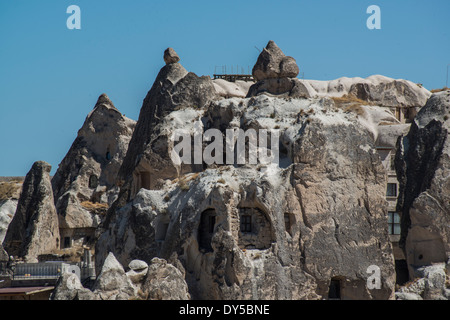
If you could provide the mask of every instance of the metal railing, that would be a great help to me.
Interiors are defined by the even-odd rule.
[[[60,277],[62,273],[62,263],[21,263],[15,265],[13,276],[13,280],[21,280],[44,279],[56,279]]]

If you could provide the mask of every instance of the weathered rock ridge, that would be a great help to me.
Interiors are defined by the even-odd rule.
[[[402,232],[400,244],[404,249],[408,264],[410,275],[414,275],[417,268],[437,263],[446,263],[450,256],[450,234],[449,230],[450,220],[450,145],[448,137],[450,125],[450,92],[449,90],[433,94],[425,106],[420,111],[411,126],[409,133],[398,140],[398,149],[396,157],[396,165],[397,173],[400,183],[400,190],[398,204],[398,209],[402,211]]]
[[[252,72],[254,78],[257,82],[248,89],[247,97],[256,96],[260,94],[268,94],[280,97],[303,98],[312,98],[311,91],[308,89],[303,82],[296,78],[299,72],[299,68],[294,58],[289,56],[286,56],[272,39],[263,50],[259,56]]]
[[[111,251],[123,265],[136,258],[150,263],[155,256],[164,259],[183,270],[191,297],[202,299],[315,299],[328,298],[330,284],[339,282],[341,295],[346,299],[387,299],[393,296],[395,277],[393,257],[386,224],[385,172],[375,148],[374,137],[356,114],[339,109],[331,99],[294,98],[286,99],[261,93],[249,98],[218,99],[210,80],[193,76],[189,79],[178,62],[164,66],[145,100],[128,153],[121,170],[124,192],[111,208],[96,247],[96,262],[99,267]],[[228,129],[280,130],[279,164],[186,166],[174,164],[168,156],[173,147],[169,138],[179,127],[191,132],[215,128],[222,132]],[[369,265],[377,265],[381,271],[381,289],[369,290],[366,284]],[[181,80],[188,89],[179,92],[177,88]],[[174,103],[173,95],[184,97],[179,104]],[[200,81],[209,90],[198,91]],[[168,89],[175,93],[169,96]]]
[[[27,262],[37,262],[38,255],[52,252],[59,247],[59,240],[60,242],[58,219],[55,207],[49,174],[51,170],[51,165],[42,161],[37,161],[33,165],[31,169],[26,176],[16,212],[8,228],[3,244],[4,248],[8,254],[17,257],[22,258]]]
[[[199,77],[195,74],[186,70],[181,64],[173,61],[167,64],[160,70],[152,87],[143,101],[138,121],[118,176],[119,183],[122,187],[117,204],[123,205],[142,187],[154,189],[164,179],[177,177],[178,173],[170,158],[170,153],[173,146],[167,125],[171,127],[177,126],[181,128],[184,124],[182,119],[178,123],[167,117],[168,114],[190,107],[199,112],[213,101],[219,98],[210,77],[205,76]],[[185,170],[192,171],[190,167]],[[109,211],[114,211],[116,207]]]
[[[431,94],[428,90],[421,86],[410,81],[402,79],[394,79],[380,75],[373,75],[364,79],[359,77],[351,78],[344,77],[334,80],[329,81],[309,80],[304,80],[312,90],[311,93],[312,96],[332,96],[339,97],[350,94],[362,100],[382,106],[387,107],[408,107],[419,108],[424,106]]]
[[[127,273],[112,253],[110,253],[105,260],[100,273],[96,280],[92,290],[83,287],[78,277],[74,274],[66,273],[60,278],[50,299],[53,300],[186,300],[190,299],[187,286],[182,273],[176,268],[162,259],[155,258],[151,260],[150,265],[143,261],[139,260],[134,260],[129,263]]]
[[[60,227],[65,229],[72,228],[96,228],[100,222],[99,214],[101,210],[95,210],[97,202],[105,204],[103,211],[113,202],[118,191],[115,187],[117,174],[124,158],[136,122],[123,116],[113,104],[106,94],[102,94],[93,109],[88,115],[76,138],[68,152],[60,164],[52,180],[53,191],[55,196],[55,202],[60,221]]]
[[[50,253],[61,246],[59,238],[94,244],[97,279],[90,289],[84,288],[76,274],[63,274],[52,296],[53,300],[206,299],[421,299],[447,298],[446,263],[450,255],[449,208],[450,198],[448,128],[450,112],[450,91],[434,94],[412,82],[379,76],[321,81],[297,79],[299,68],[294,58],[286,56],[274,42],[270,40],[252,69],[256,83],[231,83],[188,72],[179,62],[181,57],[170,47],[163,53],[164,64],[143,102],[137,123],[123,116],[106,95],[101,94],[50,184],[48,164],[37,162],[27,176],[17,210],[4,242],[7,252],[34,262],[39,254]],[[387,219],[386,185],[388,178],[376,148],[397,149],[396,164],[400,185],[399,208],[402,212],[402,241],[411,277],[421,277],[395,294],[395,266]],[[193,148],[200,145],[203,157],[200,163],[177,163],[172,156],[178,142],[173,136],[181,130],[194,138],[187,145]],[[238,163],[239,139],[227,137],[228,132],[255,132],[257,138],[244,138],[245,163]],[[424,106],[410,125],[396,119],[398,109],[412,109],[410,116]],[[373,267],[380,270],[380,287],[373,289],[367,284]],[[223,154],[230,141],[233,154],[230,158]],[[210,163],[204,157],[209,151],[217,163]],[[263,161],[269,154],[277,154],[276,161]],[[215,136],[210,140],[204,136],[211,128]],[[257,155],[255,163],[250,162],[250,151]],[[0,261],[8,256],[0,247]]]

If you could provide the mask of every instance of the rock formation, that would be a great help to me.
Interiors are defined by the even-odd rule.
[[[379,75],[373,75],[364,79],[358,77],[350,78],[344,77],[334,80],[329,81],[309,80],[304,80],[304,83],[312,97],[344,97],[349,95],[373,105],[390,108],[394,111],[398,112],[400,116],[410,122],[416,115],[420,108],[424,106],[431,94],[427,89],[420,85],[404,79],[394,79]]]
[[[410,118],[425,104],[430,94],[427,90],[411,82],[378,76],[320,81],[296,79],[299,69],[294,58],[286,56],[271,40],[259,57],[253,69],[254,83],[229,83],[188,72],[179,62],[180,58],[171,47],[164,52],[164,64],[143,102],[137,124],[122,116],[106,95],[101,95],[52,181],[62,234],[67,230],[96,229],[95,260],[98,276],[91,290],[83,287],[76,275],[65,274],[61,277],[51,299],[57,300],[202,299],[417,299],[447,298],[445,264],[449,256],[449,149],[448,144],[449,92],[432,95],[412,124],[405,124],[396,119],[397,108],[411,108]],[[402,211],[402,241],[412,275],[422,278],[395,293],[395,264],[387,224],[386,173],[376,147],[398,150],[396,164],[401,185],[399,207]],[[200,135],[201,139],[186,143],[194,148],[197,142],[205,152],[200,163],[179,163],[172,158],[178,142],[172,138],[181,129],[190,136]],[[8,247],[14,252],[19,251],[18,242],[10,241],[25,238],[24,231],[15,225],[30,225],[22,208],[33,196],[35,188],[28,175],[17,213],[8,232]],[[225,136],[229,133],[255,132],[259,139],[244,138],[245,163],[238,162],[239,138]],[[373,288],[368,285],[373,268],[380,270],[379,288]],[[213,153],[204,136],[210,128],[215,133]],[[231,159],[218,153],[230,141],[233,152]],[[203,157],[208,149],[217,162],[211,163]],[[48,171],[44,188],[37,188],[48,193]],[[255,163],[251,162],[251,150],[257,155]],[[102,212],[94,204],[106,204]],[[277,156],[267,162],[268,153]],[[55,209],[49,206],[49,211],[55,216]],[[53,203],[49,196],[45,203]],[[33,230],[41,224],[33,223]],[[108,210],[103,220],[101,214]]]
[[[399,289],[395,294],[396,300],[446,300],[450,299],[450,288],[447,288],[446,282],[448,270],[450,266],[443,263],[439,263],[433,265],[421,267],[416,269],[416,278]]]
[[[164,60],[166,64],[170,64],[177,63],[180,59],[178,55],[173,48],[167,48],[164,53]]]
[[[193,73],[187,71],[179,62],[172,62],[167,64],[160,70],[154,83],[143,102],[137,124],[129,145],[127,153],[119,172],[119,184],[122,185],[120,199],[116,204],[124,205],[129,199],[131,194],[135,195],[141,187],[153,189],[164,179],[177,177],[178,173],[171,160],[170,155],[173,145],[167,126],[180,128],[186,125],[185,120],[175,115],[183,115],[183,110],[190,107],[193,113],[198,114],[215,99],[219,98],[215,90],[211,79],[206,76],[199,77]],[[195,170],[189,166],[185,170],[191,171]],[[168,114],[172,114],[174,118],[167,117]],[[171,56],[177,55],[172,51]]]
[[[94,108],[88,115],[86,119],[70,149],[60,164],[52,180],[53,191],[55,196],[55,202],[59,218],[62,239],[67,238],[71,239],[62,246],[71,245],[74,241],[82,244],[88,237],[92,239],[94,230],[99,224],[110,204],[114,201],[118,191],[115,185],[117,173],[121,165],[136,122],[123,116],[113,104],[106,94],[101,94]]]
[[[263,50],[259,56],[257,61],[252,71],[253,77],[257,82],[248,89],[247,97],[251,97],[260,94],[269,94],[281,97],[286,97],[298,98],[303,97],[308,98],[312,97],[311,93],[302,81],[296,78],[299,72],[299,69],[294,58],[289,56],[286,56],[272,39]]]
[[[450,91],[444,91],[432,95],[424,107],[420,111],[411,126],[409,133],[398,141],[396,160],[397,175],[400,182],[398,208],[402,213],[402,231],[400,244],[404,249],[411,279],[415,276],[417,268],[430,265],[434,263],[446,263],[450,256],[450,234],[449,230],[450,220],[450,143],[448,137],[450,125]]]
[[[1,244],[4,240],[8,227],[13,218],[17,208],[18,200],[13,199],[9,199],[0,202],[0,242]]]
[[[172,265],[167,263],[165,260],[157,258],[152,258],[145,281],[142,287],[142,291],[148,294],[148,300],[190,300],[190,295],[188,291],[188,287],[184,279],[184,274],[178,269]]]
[[[43,161],[38,161],[33,164],[24,181],[23,188],[14,217],[9,226],[3,244],[5,249],[9,255],[15,256],[23,259],[28,262],[37,262],[38,255],[49,253],[58,248],[60,239],[59,232],[58,220],[53,197],[50,176],[51,166]]]
[[[124,180],[123,193],[111,208],[96,247],[96,262],[99,266],[111,251],[122,265],[137,258],[149,263],[157,256],[184,270],[189,292],[194,299],[315,299],[328,298],[330,286],[339,286],[341,297],[347,299],[387,299],[393,296],[395,277],[393,257],[386,224],[385,171],[374,147],[374,137],[355,114],[338,108],[332,99],[300,99],[260,92],[252,97],[217,100],[213,90],[197,90],[199,81],[207,88],[214,89],[209,79],[191,77],[183,92],[178,92],[179,83],[187,77],[177,62],[164,66],[145,100],[121,173]],[[226,129],[280,130],[279,164],[235,165],[208,165],[186,168],[173,163],[167,155],[172,147],[168,138],[180,127],[192,133],[214,128],[224,133]],[[381,289],[371,290],[367,288],[368,268],[373,264],[381,269]],[[272,72],[266,67],[269,76],[289,78],[294,72]],[[279,80],[262,75],[260,81]],[[135,184],[126,182],[133,173]],[[175,94],[169,95],[164,83]],[[175,107],[174,101],[184,102]],[[206,101],[197,105],[194,101]],[[275,44],[269,43],[270,50]]]
[[[252,73],[256,81],[259,81],[267,79],[290,78],[295,78],[299,73],[299,69],[294,58],[289,56],[285,56],[285,55],[281,50],[275,43],[274,41],[270,40],[259,56],[255,65],[252,70]]]
[[[144,261],[138,260],[134,260],[129,263],[130,270],[126,273],[123,267],[116,259],[111,252],[105,260],[101,272],[96,281],[92,290],[83,287],[76,275],[67,273],[60,278],[52,295],[50,300],[189,300],[190,297],[187,291],[187,286],[182,273],[176,268],[162,259],[153,258],[149,267]]]

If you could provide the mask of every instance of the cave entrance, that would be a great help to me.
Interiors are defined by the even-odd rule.
[[[408,267],[407,263],[405,259],[400,259],[402,260],[395,260],[396,281],[396,285],[397,284],[401,286],[408,282],[409,280],[409,276]]]
[[[150,172],[144,171],[139,173],[140,181],[140,187],[145,189],[150,190]]]
[[[332,278],[330,282],[329,288],[328,299],[331,300],[340,300],[341,298],[341,280],[338,278]]]
[[[205,252],[209,252],[213,251],[211,243],[216,221],[216,213],[214,209],[208,209],[202,212],[198,231],[198,241],[200,250]]]

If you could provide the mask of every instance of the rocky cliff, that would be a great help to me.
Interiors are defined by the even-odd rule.
[[[31,169],[28,173],[23,184],[23,188],[14,217],[9,225],[3,244],[5,250],[10,255],[24,259],[27,262],[37,262],[38,255],[49,253],[58,248],[60,239],[57,213],[55,208],[49,173],[50,175],[51,166],[43,161],[38,161],[33,164]]]
[[[367,118],[374,119],[382,113],[363,112],[365,117],[340,107],[331,99],[291,95],[292,89],[256,93],[244,98],[221,99],[208,79],[186,74],[177,61],[164,66],[145,100],[121,173],[126,193],[111,209],[96,247],[97,266],[101,265],[111,251],[123,265],[136,258],[148,262],[155,257],[163,258],[186,272],[186,282],[193,297],[203,299],[313,299],[328,298],[330,286],[339,286],[341,298],[384,299],[392,297],[395,281],[394,263],[386,223],[385,172],[375,148],[373,130],[378,124],[367,125]],[[174,164],[169,157],[174,144],[168,137],[180,127],[192,133],[216,129],[223,134],[227,130],[279,130],[279,164],[216,165],[208,164],[185,166]],[[259,60],[260,68],[270,74],[269,78],[262,77],[259,81],[276,81],[295,77],[294,72],[280,72],[281,61],[273,64],[268,57]],[[381,289],[370,290],[366,284],[371,264],[381,269]],[[283,60],[283,55],[269,42],[267,52],[274,51]],[[185,98],[173,99],[181,94]],[[179,91],[180,84],[186,89]]]
[[[400,190],[398,208],[402,213],[402,232],[400,244],[404,249],[408,264],[410,274],[413,278],[418,268],[436,263],[446,263],[450,256],[450,235],[449,230],[450,216],[450,145],[448,137],[450,122],[450,93],[448,90],[433,94],[426,104],[420,111],[411,126],[409,133],[398,140],[398,151],[396,157],[396,168],[400,183]]]
[[[99,97],[93,109],[88,115],[74,142],[59,166],[52,180],[52,184],[57,211],[60,219],[60,228],[94,228],[98,226],[101,220],[100,214],[105,213],[110,204],[114,201],[118,191],[115,184],[117,174],[124,158],[135,126],[135,121],[127,118],[121,114],[105,93]]]
[[[287,55],[271,40],[259,56],[253,69],[254,82],[234,83],[197,76],[183,67],[175,50],[168,48],[164,53],[164,63],[143,102],[137,123],[123,116],[106,95],[101,95],[55,175],[50,189],[48,165],[38,162],[27,176],[16,214],[8,229],[5,245],[7,252],[33,261],[38,254],[58,249],[58,236],[71,239],[83,232],[95,233],[95,261],[98,278],[90,289],[84,288],[76,275],[62,275],[52,298],[57,300],[194,299],[393,299],[395,286],[395,263],[388,229],[386,192],[387,174],[376,148],[397,149],[396,163],[400,184],[399,207],[402,211],[402,242],[411,272],[422,279],[411,285],[418,290],[404,288],[396,294],[397,299],[447,297],[445,263],[449,253],[448,126],[449,92],[431,95],[428,90],[412,82],[379,76],[319,81],[298,79],[299,68],[295,59]],[[412,124],[400,123],[397,112],[405,108],[411,118],[422,108]],[[374,286],[373,270],[379,270]]]

